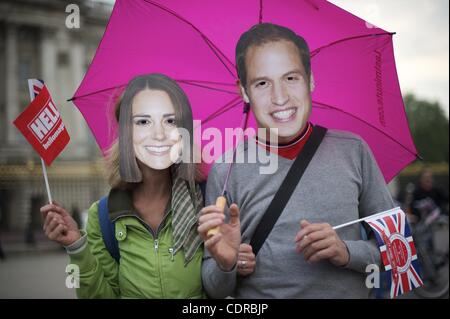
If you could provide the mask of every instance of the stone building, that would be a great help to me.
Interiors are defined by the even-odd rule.
[[[82,211],[107,191],[102,171],[101,155],[88,127],[82,116],[73,103],[67,102],[72,96],[82,79],[94,55],[112,9],[111,3],[77,0],[66,1],[58,0],[0,0],[0,215],[0,225],[2,230],[12,232],[21,231],[30,227],[40,228],[39,208],[47,199],[40,160],[38,156],[12,123],[30,102],[27,83],[27,78],[39,78],[44,80],[57,106],[71,138],[69,145],[48,169],[49,179],[52,196],[69,211],[78,210]],[[74,11],[67,7],[70,3],[79,9],[80,24],[78,28],[69,28],[67,23],[68,17]]]

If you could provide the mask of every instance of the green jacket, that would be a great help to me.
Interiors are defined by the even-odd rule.
[[[156,234],[142,221],[134,210],[130,207],[131,201],[124,200],[116,201],[122,207],[118,209],[122,212],[115,216],[115,234],[118,241],[121,258],[119,264],[111,257],[104,244],[100,228],[98,214],[98,202],[94,203],[89,210],[87,226],[87,244],[77,250],[69,252],[71,263],[79,266],[80,274],[80,288],[77,288],[77,297],[82,298],[202,298],[206,297],[203,291],[201,279],[201,266],[203,254],[203,247],[199,248],[190,262],[186,266],[183,250],[179,250],[173,255],[172,216],[172,210],[170,204],[166,210],[165,216]],[[110,211],[115,208],[108,207]]]

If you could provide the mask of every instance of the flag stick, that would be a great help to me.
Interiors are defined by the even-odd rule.
[[[46,188],[49,201],[50,204],[53,204],[51,193],[49,185],[47,173],[46,168],[46,166],[43,159],[41,157],[41,161],[43,172]]]
[[[396,210],[400,209],[400,207],[398,207],[385,211],[369,216],[359,219],[352,221],[336,226],[333,227],[334,231],[335,230],[351,225],[364,221],[368,219],[371,219],[377,216],[385,214],[390,212]]]
[[[53,203],[50,189],[48,179],[47,173],[46,166],[41,156],[41,161],[44,178],[46,187],[47,195],[48,195],[49,203],[51,204]],[[34,99],[33,87],[32,82],[29,78],[28,82],[30,101],[32,102]]]

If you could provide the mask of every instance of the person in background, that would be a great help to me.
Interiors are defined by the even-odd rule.
[[[416,223],[421,221],[421,220],[439,212],[439,214],[444,213],[448,213],[447,207],[448,203],[448,196],[445,195],[441,189],[435,186],[433,172],[430,167],[426,166],[422,170],[419,176],[419,179],[412,192],[411,202],[409,210],[412,216],[410,214],[411,221]]]

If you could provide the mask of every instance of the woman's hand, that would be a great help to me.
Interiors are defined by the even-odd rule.
[[[43,206],[40,210],[44,218],[44,224],[43,229],[46,235],[49,239],[58,243],[64,246],[68,246],[76,241],[81,238],[81,234],[78,228],[77,224],[67,211],[56,203]]]
[[[243,276],[247,276],[253,273],[255,269],[256,262],[256,258],[254,252],[253,254],[252,247],[249,245],[244,243],[240,245],[239,250],[237,265],[237,271],[238,275]]]

